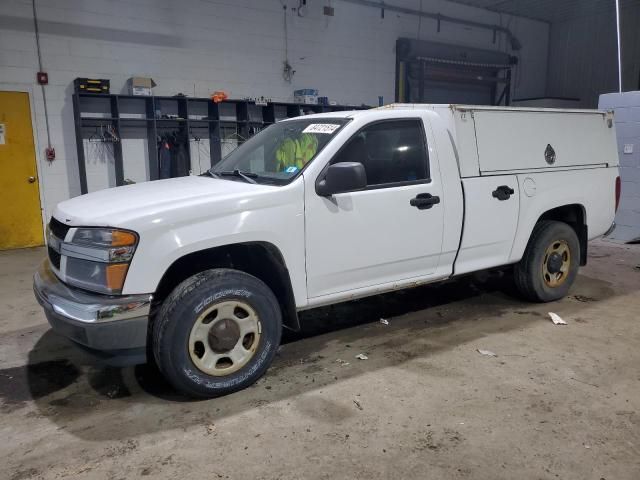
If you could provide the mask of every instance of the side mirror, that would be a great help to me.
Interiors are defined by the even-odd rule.
[[[363,164],[356,162],[340,162],[329,166],[325,173],[323,178],[316,183],[316,193],[321,196],[330,196],[334,194],[365,189],[367,185],[366,173]]]

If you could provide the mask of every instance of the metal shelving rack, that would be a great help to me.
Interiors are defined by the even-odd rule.
[[[278,102],[259,104],[246,100],[228,100],[216,103],[207,98],[176,96],[141,96],[106,94],[74,93],[73,103],[76,143],[81,192],[88,194],[83,130],[100,127],[110,127],[120,139],[122,131],[128,128],[146,129],[149,166],[149,180],[159,180],[159,164],[157,146],[157,137],[162,131],[171,130],[180,131],[188,140],[194,131],[202,132],[201,136],[209,139],[210,162],[212,166],[222,159],[223,129],[234,129],[239,143],[278,120],[314,113],[366,109],[371,107],[340,105],[314,105]],[[123,155],[121,141],[115,141],[113,145],[115,184],[120,186],[125,184]],[[99,105],[101,112],[94,116],[89,104]],[[137,116],[127,116],[126,111],[133,106]],[[187,141],[185,147],[189,157],[191,142]],[[174,115],[179,118],[161,118],[167,114]],[[228,116],[229,111],[235,114]]]

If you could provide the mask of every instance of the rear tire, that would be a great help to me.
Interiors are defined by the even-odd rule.
[[[544,220],[536,224],[534,228],[522,259],[514,268],[514,279],[517,288],[524,298],[530,301],[539,302],[548,302],[557,300],[566,296],[575,279],[579,268],[580,246],[578,238],[574,230],[564,222]]]
[[[226,269],[211,269],[193,276],[179,284],[164,302],[152,327],[152,347],[155,360],[161,372],[176,389],[192,397],[208,398],[224,395],[247,387],[260,378],[272,362],[280,342],[282,327],[282,317],[278,301],[268,286],[259,279],[241,271]]]

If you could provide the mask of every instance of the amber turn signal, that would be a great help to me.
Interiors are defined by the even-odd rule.
[[[135,244],[137,240],[136,235],[130,232],[119,230],[113,230],[112,235],[111,246],[115,247],[120,246],[130,246]]]
[[[125,279],[129,264],[127,263],[122,263],[118,264],[111,264],[106,267],[106,285],[109,290],[114,291],[118,291],[122,289],[124,284]]]

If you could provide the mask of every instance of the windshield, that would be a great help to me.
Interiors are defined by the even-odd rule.
[[[231,180],[252,178],[257,183],[267,183],[281,185],[288,183],[303,170],[350,119],[344,118],[327,118],[323,117],[284,121],[271,125],[245,142],[229,154],[219,163],[208,171],[215,176]]]

